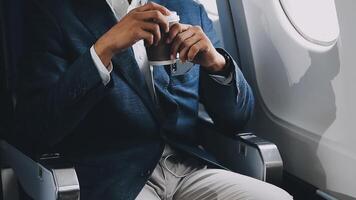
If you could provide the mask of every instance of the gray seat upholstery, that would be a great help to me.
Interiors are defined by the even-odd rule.
[[[234,135],[227,136],[216,130],[213,123],[208,115],[203,111],[199,113],[200,121],[200,132],[203,133],[201,138],[205,149],[214,155],[218,160],[221,163],[232,171],[252,177],[264,181],[271,183],[278,186],[282,185],[283,165],[283,161],[276,145],[251,133],[237,133]]]
[[[6,200],[18,200],[18,187],[17,182],[21,185],[26,194],[35,200],[79,200],[79,182],[75,170],[71,165],[61,162],[59,156],[54,154],[43,156],[37,161],[29,157],[5,141],[0,141],[0,148],[2,168],[1,168],[3,199]]]

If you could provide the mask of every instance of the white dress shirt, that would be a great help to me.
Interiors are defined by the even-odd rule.
[[[151,77],[150,65],[149,65],[147,56],[146,51],[143,40],[140,40],[132,46],[136,61],[140,69],[144,76],[149,89],[153,99],[154,97],[154,89]],[[118,22],[130,11],[135,8],[145,4],[148,0],[132,0],[130,5],[127,0],[106,0]],[[90,50],[91,55],[94,62],[97,68],[101,78],[104,85],[107,85],[110,81],[110,74],[113,68],[112,62],[108,67],[104,66],[104,65],[98,56],[95,50],[93,45]],[[231,83],[233,78],[232,72],[228,77],[221,76],[217,75],[211,75],[212,78],[220,84],[227,85]]]

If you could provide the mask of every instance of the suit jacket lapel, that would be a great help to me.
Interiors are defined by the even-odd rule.
[[[70,0],[73,6],[74,11],[77,15],[80,20],[93,35],[97,39],[103,35],[106,32],[113,26],[117,23],[116,19],[111,9],[105,0]]]
[[[105,0],[73,0],[72,3],[75,11],[78,17],[88,30],[92,33],[96,40],[102,36],[106,32],[117,23],[117,21],[111,9]],[[114,71],[120,73],[133,90],[138,94],[145,104],[156,118],[159,119],[157,108],[151,97],[149,93],[148,87],[135,59],[134,56],[133,50],[130,48],[113,57]]]
[[[120,74],[122,74],[127,83],[134,89],[143,101],[145,104],[157,119],[160,120],[160,115],[159,109],[152,99],[147,85],[144,77],[139,69],[137,62],[136,62],[132,48],[130,48],[126,50],[115,56],[114,56],[112,61],[114,66],[114,70]]]

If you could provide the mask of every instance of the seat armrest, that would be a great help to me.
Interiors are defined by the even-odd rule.
[[[47,155],[36,161],[32,159],[16,148],[5,141],[0,141],[1,162],[3,166],[10,168],[14,171],[18,181],[28,196],[35,200],[79,200],[79,192],[80,194],[79,182],[74,167],[67,165],[60,165],[61,161],[58,155]],[[56,162],[57,159],[60,162]],[[6,194],[6,191],[2,192]]]
[[[200,126],[199,128],[202,140],[202,144],[206,150],[215,156],[218,161],[224,166],[235,172],[277,185],[281,184],[283,169],[283,161],[276,145],[251,133],[240,133],[232,135],[225,135],[217,130],[212,121],[205,113],[199,115]]]
[[[242,133],[240,134],[236,134],[237,144],[236,162],[241,163],[234,168],[240,172],[242,172],[249,176],[254,177],[259,179],[276,185],[280,185],[282,180],[283,172],[283,162],[280,154],[278,149],[276,145],[251,133]]]

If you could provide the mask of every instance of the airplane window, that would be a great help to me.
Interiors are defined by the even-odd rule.
[[[283,9],[293,25],[302,36],[309,41],[313,43],[325,46],[329,46],[335,43],[338,38],[339,34],[339,26],[336,11],[335,4],[333,0],[300,0],[296,1],[292,0],[280,0]],[[317,10],[318,14],[314,14]]]

